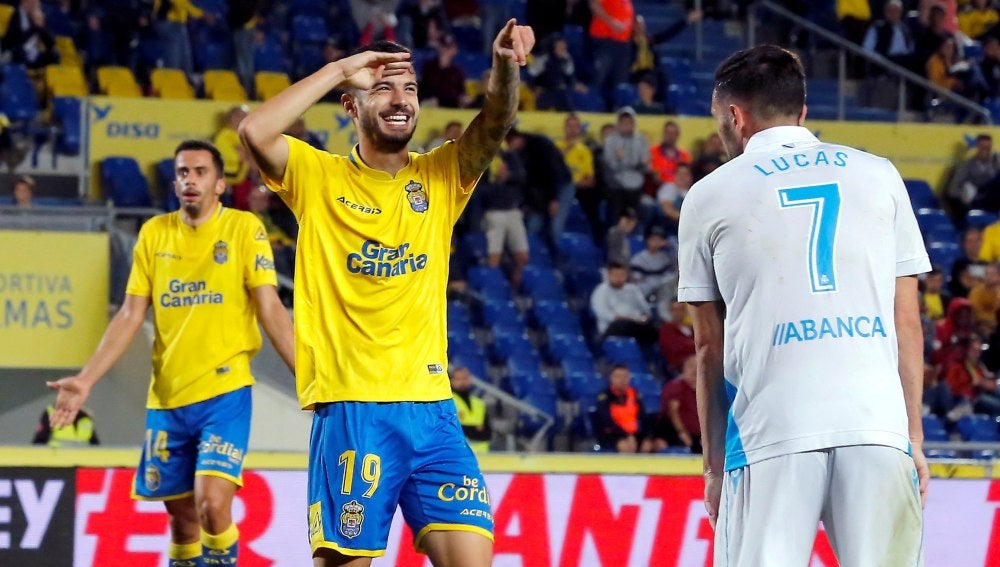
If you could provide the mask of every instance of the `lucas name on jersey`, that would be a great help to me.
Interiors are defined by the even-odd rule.
[[[168,284],[168,291],[160,295],[160,305],[165,308],[186,307],[208,304],[223,304],[225,294],[207,289],[207,281],[201,280],[187,282],[177,279],[171,279]]]
[[[397,247],[387,247],[374,240],[366,240],[362,245],[359,252],[353,252],[347,255],[346,262],[347,269],[350,273],[376,277],[392,277],[404,275],[425,269],[429,257],[425,253],[417,254],[410,251],[410,243],[404,243]]]
[[[824,166],[847,167],[848,153],[840,151],[834,153],[831,159],[823,149],[809,153],[796,153],[789,156],[782,156],[770,159],[765,162],[753,164],[754,169],[765,177],[777,173],[789,171],[794,167],[800,169],[818,166]]]
[[[802,319],[798,321],[790,321],[776,324],[772,336],[772,346],[780,346],[795,342],[805,342],[819,340],[849,338],[859,337],[863,339],[880,338],[888,338],[881,316],[877,315],[871,317],[863,316],[833,317],[825,317],[818,319]]]

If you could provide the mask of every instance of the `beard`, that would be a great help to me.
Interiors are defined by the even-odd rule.
[[[202,206],[201,202],[195,201],[197,202],[186,203],[181,206],[189,218],[198,218],[202,210]]]
[[[743,153],[742,141],[739,135],[735,130],[731,123],[722,123],[718,130],[724,149],[730,159],[737,157]]]
[[[415,132],[416,125],[416,121],[415,117],[410,119],[413,121],[412,127],[408,132],[390,133],[386,133],[380,128],[377,116],[370,114],[366,114],[361,117],[360,124],[361,135],[367,137],[371,140],[376,151],[384,153],[397,153],[406,149]]]

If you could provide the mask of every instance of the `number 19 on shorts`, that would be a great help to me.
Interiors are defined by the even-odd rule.
[[[778,191],[780,208],[805,207],[811,209],[811,221],[808,238],[808,266],[811,288],[814,293],[837,292],[836,272],[834,262],[841,198],[838,183],[809,186],[786,188]]]
[[[361,480],[369,485],[363,494],[364,498],[370,498],[376,491],[380,480],[381,472],[381,458],[375,454],[366,454],[363,459],[361,465]],[[351,494],[353,486],[357,453],[353,450],[347,450],[340,454],[338,465],[342,470],[342,480],[341,493],[345,495]]]

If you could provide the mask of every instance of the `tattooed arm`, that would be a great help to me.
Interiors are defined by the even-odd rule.
[[[512,18],[499,33],[493,45],[493,65],[485,96],[482,110],[473,120],[458,141],[458,153],[460,180],[463,187],[473,183],[489,165],[516,116],[519,88],[519,66],[523,66],[534,44],[534,35],[530,27],[517,25]]]

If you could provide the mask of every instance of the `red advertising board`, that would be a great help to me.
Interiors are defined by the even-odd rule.
[[[496,522],[495,565],[532,567],[621,566],[703,567],[711,565],[712,532],[702,505],[702,480],[696,477],[623,475],[525,474],[487,474]],[[132,469],[80,469],[77,474],[74,565],[119,565],[159,567],[165,563],[168,538],[167,520],[162,504],[130,500]],[[241,533],[240,566],[245,567],[309,565],[305,498],[306,472],[302,471],[248,471],[233,511]],[[1000,480],[934,480],[925,516],[925,546],[927,567],[1000,566]],[[375,564],[400,567],[422,567],[430,563],[412,551],[411,535],[397,514],[391,531],[386,556]],[[837,566],[826,535],[819,530],[811,567]]]

